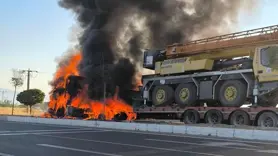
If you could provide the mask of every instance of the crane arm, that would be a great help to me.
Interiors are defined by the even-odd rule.
[[[278,39],[278,25],[275,25],[271,26],[255,29],[229,34],[218,36],[191,41],[187,43],[183,44],[177,44],[169,45],[166,49],[166,55],[168,58],[186,56],[204,53],[209,52],[222,50],[230,48],[236,48],[252,46],[257,45],[263,45],[268,44],[277,43]]]

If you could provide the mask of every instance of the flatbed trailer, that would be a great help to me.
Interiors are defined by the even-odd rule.
[[[137,115],[137,120],[144,119],[170,119],[179,120],[187,124],[197,124],[202,122],[210,124],[221,124],[226,123],[237,126],[249,125],[253,126],[266,127],[277,127],[278,121],[278,108],[274,107],[252,107],[254,106],[244,108],[234,107],[205,107],[207,106],[199,107],[191,107],[181,108],[173,105],[172,107],[168,106],[162,107],[152,107],[148,106],[134,107],[134,111]]]
[[[134,104],[134,110],[137,115],[137,119],[145,119],[149,118],[154,119],[172,119],[179,120],[187,124],[196,124],[202,122],[213,124],[218,124],[227,123],[233,125],[248,125],[264,127],[278,127],[278,109],[274,106],[262,106],[265,105],[261,103],[253,104],[244,104],[246,105],[250,105],[245,108],[244,109],[244,105],[240,107],[223,106],[221,107],[216,104],[216,106],[213,106],[214,101],[207,103],[200,100],[198,104],[193,104],[193,106],[189,106],[181,107],[181,105],[174,103],[164,106],[159,106],[153,105],[151,101],[146,101],[143,96],[144,92],[144,87],[142,87],[141,90],[133,94],[137,96],[133,98]],[[158,85],[162,82],[160,81],[163,80],[163,84],[174,84],[178,82],[193,82],[197,86],[197,91],[199,99],[203,98],[201,97],[214,99],[216,96],[214,93],[218,86],[218,83],[224,80],[242,79],[246,82],[247,86],[247,95],[253,94],[252,69],[244,69],[242,70],[220,71],[213,71],[184,75],[162,76],[146,75],[141,78],[146,82],[151,82],[149,86]],[[197,80],[204,79],[208,80],[210,77],[214,77],[214,82],[203,85]],[[273,82],[269,85],[265,86],[265,88],[272,88],[277,86],[277,82]],[[251,99],[248,103],[252,103]],[[211,82],[210,80],[205,82]]]
[[[219,124],[226,121],[230,124],[235,125],[253,125],[263,127],[277,127],[278,121],[278,108],[276,108],[278,101],[278,25],[266,27],[223,35],[191,41],[184,43],[176,43],[168,45],[161,49],[145,49],[143,57],[143,67],[153,71],[153,74],[141,76],[142,86],[140,89],[140,96],[136,101],[134,98],[134,110],[137,115],[137,119],[147,118],[160,119],[177,119],[182,121],[187,124],[196,124],[202,121],[212,124]],[[247,104],[251,105],[246,108],[242,107]]]

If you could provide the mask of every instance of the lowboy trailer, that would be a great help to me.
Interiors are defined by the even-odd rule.
[[[154,74],[142,76],[142,86],[139,93],[140,99],[134,99],[134,109],[139,118],[156,118],[154,119],[175,118],[183,121],[186,123],[197,123],[203,120],[207,123],[220,123],[227,121],[234,125],[255,125],[265,127],[276,127],[278,123],[278,110],[276,106],[278,102],[278,25],[266,27],[240,32],[192,41],[184,44],[175,44],[167,46],[165,49],[155,50],[145,50],[144,57],[143,67],[154,71]],[[245,104],[252,104],[246,108],[241,108]]]

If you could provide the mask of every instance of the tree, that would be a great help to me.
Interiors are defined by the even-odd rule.
[[[33,105],[40,103],[42,103],[45,97],[45,93],[38,89],[28,89],[30,90],[25,90],[19,93],[17,96],[16,100],[25,105],[30,107],[30,112],[31,114],[31,109]]]
[[[14,108],[14,102],[16,93],[17,87],[21,87],[23,84],[23,80],[24,82],[23,78],[23,74],[22,72],[17,70],[13,70],[13,77],[11,79],[11,83],[14,87],[14,92],[12,106],[12,114],[13,116]]]

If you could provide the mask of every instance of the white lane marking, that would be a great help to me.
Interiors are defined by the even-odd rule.
[[[182,150],[167,148],[163,148],[151,146],[138,145],[132,144],[128,144],[116,142],[103,141],[99,140],[82,139],[78,138],[70,137],[54,136],[50,135],[42,135],[40,136],[45,136],[50,137],[64,139],[74,140],[81,141],[93,142],[100,143],[116,145],[125,146],[134,147],[150,149],[161,150],[174,152],[187,153],[203,155],[218,156],[224,156],[222,155],[215,154],[209,153],[205,153],[190,151]]]
[[[184,134],[179,134],[181,135],[175,134],[165,134],[167,133],[162,134],[151,132],[143,132],[124,130],[113,129],[115,133],[116,132],[127,133],[142,134],[147,135],[164,136],[172,137],[187,138],[198,139],[202,140],[206,140],[223,141],[230,141],[244,143],[263,144],[261,145],[271,145],[278,146],[278,140],[276,143],[275,141],[271,142],[272,141],[268,142],[253,141],[245,140],[238,140],[237,138],[231,139],[219,138],[213,137],[215,138],[203,136],[200,137],[196,136],[191,136]]]
[[[14,155],[4,153],[0,153],[0,156],[12,156]]]
[[[56,129],[46,130],[24,130],[16,131],[18,130],[12,131],[7,131],[9,134],[9,132],[14,133],[22,133],[27,132],[25,133],[32,132],[30,133],[35,132],[52,132],[67,131],[75,131],[80,130],[78,131],[83,130],[95,130],[91,128],[81,128],[79,129],[58,129],[54,130]]]
[[[201,146],[216,147],[227,148],[232,149],[247,150],[253,151],[258,149],[247,148],[237,147],[231,147],[225,145],[237,145],[237,143],[231,143],[227,144],[223,143],[222,146],[220,143],[219,146],[216,146],[212,144],[208,144],[204,143],[205,144],[198,143],[194,143],[184,142],[169,140],[153,139],[144,139],[148,141],[163,142],[173,143],[180,144],[184,144],[188,145]]]
[[[36,144],[39,146],[54,148],[67,150],[74,151],[82,152],[87,153],[102,155],[109,156],[121,156],[123,155],[112,154],[100,152],[87,150],[74,148],[61,146],[54,145],[48,144]]]
[[[10,136],[23,135],[28,135],[30,133],[2,133],[4,134],[0,134],[0,136]]]
[[[257,150],[257,152],[264,153],[274,154],[278,154],[278,150]]]
[[[0,131],[0,133],[8,133],[13,131]]]
[[[63,132],[39,132],[35,133],[37,132],[33,133],[5,133],[1,134],[0,132],[0,136],[6,136],[21,135],[34,135],[49,134],[67,134],[82,133],[95,133],[108,132],[113,130],[104,130],[102,131],[79,131]]]
[[[243,146],[247,147],[256,148],[256,149],[261,147],[257,146],[251,145],[244,143],[230,142],[207,142],[209,143],[206,142],[202,144],[213,146],[215,147],[224,146],[239,146],[243,147]]]
[[[48,127],[63,128],[69,128],[78,129],[82,126],[75,126],[59,125],[50,124],[38,123],[34,123],[26,122],[28,123],[24,122],[12,121],[1,121],[0,119],[1,124],[2,122],[6,124],[6,123],[9,124],[16,124],[31,125],[37,126]],[[84,125],[83,127],[85,127]]]
[[[48,132],[34,133],[28,133],[31,134],[39,135],[42,134],[64,134],[79,133],[94,133],[109,132],[113,130],[103,130],[101,131],[79,131],[65,132]]]

